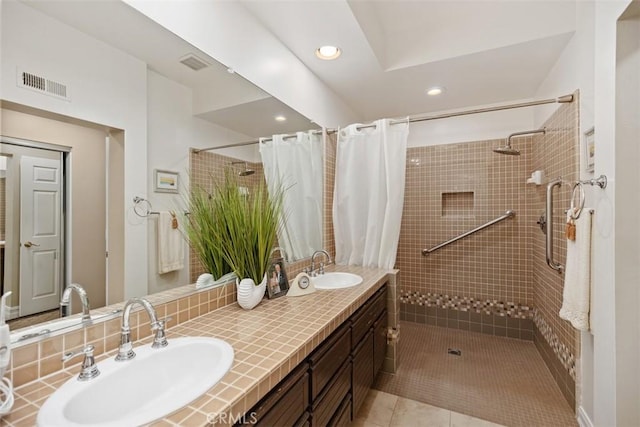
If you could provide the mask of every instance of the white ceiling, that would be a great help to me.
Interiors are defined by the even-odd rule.
[[[548,1],[533,0],[525,1],[506,0],[500,1],[408,1],[394,0],[378,1],[344,0],[322,1],[246,1],[242,3],[307,66],[365,120],[423,113],[532,97],[570,39],[575,28],[575,2],[562,0]],[[344,52],[336,61],[322,61],[315,57],[314,50],[324,43],[339,46]],[[438,98],[426,97],[425,90],[432,86],[444,86],[447,92]]]
[[[531,98],[569,41],[575,29],[575,2],[566,0],[530,0],[404,1],[400,0],[368,1],[357,0],[257,1],[238,0],[252,14],[316,75],[365,121],[385,117],[396,117]],[[120,1],[24,0],[30,5],[74,27],[145,61],[150,68],[193,89],[195,115],[233,130],[255,137],[313,128],[309,120],[237,75],[228,74],[226,67]],[[178,63],[178,59],[191,51],[212,65],[196,73]],[[336,61],[322,61],[314,56],[315,48],[325,44],[335,44],[344,51]],[[437,97],[426,97],[425,90],[432,86],[444,86],[447,92]],[[289,120],[283,124],[274,124],[272,117],[286,110]]]
[[[229,73],[227,67],[122,2],[110,0],[105,1],[49,0],[26,0],[25,3],[87,34],[130,54],[147,63],[148,68],[193,90],[193,114],[221,126],[254,138],[309,129],[319,128],[305,117],[238,75]],[[194,72],[178,61],[187,54],[194,54],[210,65],[206,68]],[[275,122],[274,116],[283,114],[288,118],[286,122]]]

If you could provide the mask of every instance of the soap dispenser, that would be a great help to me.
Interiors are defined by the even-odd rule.
[[[542,170],[535,170],[531,175],[531,177],[526,180],[526,183],[529,184],[542,185],[544,181],[545,177],[544,171]]]

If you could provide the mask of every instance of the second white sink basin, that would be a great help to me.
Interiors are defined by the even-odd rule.
[[[163,417],[195,400],[218,382],[231,367],[234,356],[233,348],[226,342],[215,338],[197,337],[169,338],[169,345],[161,349],[152,349],[150,345],[135,346],[136,357],[128,361],[117,362],[112,358],[97,363],[101,375],[89,381],[77,381],[77,375],[65,383],[45,401],[38,414],[37,426],[100,426],[104,427],[139,426]]]
[[[314,284],[316,289],[322,289],[327,290],[347,288],[361,284],[363,280],[361,276],[355,274],[343,272],[331,272],[311,278]]]

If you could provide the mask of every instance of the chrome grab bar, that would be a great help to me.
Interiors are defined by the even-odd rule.
[[[561,273],[563,272],[564,268],[562,265],[554,261],[553,232],[554,227],[553,218],[553,188],[562,186],[562,179],[559,178],[548,183],[546,195],[546,219],[547,223],[546,242],[546,261],[549,267]]]
[[[484,224],[466,232],[460,235],[435,246],[429,249],[422,249],[422,256],[428,256],[432,252],[473,234],[481,230],[497,223],[506,219],[515,217],[516,215],[515,211],[511,210],[507,210],[503,215]]]

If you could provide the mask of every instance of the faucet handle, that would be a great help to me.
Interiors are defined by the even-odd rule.
[[[81,371],[78,377],[78,381],[87,381],[98,376],[100,372],[95,362],[94,353],[95,347],[92,345],[88,345],[82,349],[72,352],[68,352],[63,355],[62,360],[64,362],[81,355],[84,355],[84,359],[81,367]]]
[[[169,344],[166,338],[165,330],[166,322],[173,318],[169,317],[157,321],[155,324],[155,328],[152,327],[152,330],[155,330],[155,334],[153,343],[152,348],[156,349],[165,347]]]

